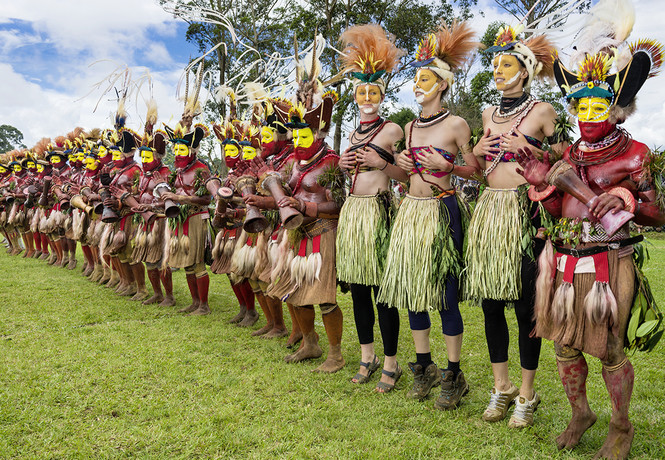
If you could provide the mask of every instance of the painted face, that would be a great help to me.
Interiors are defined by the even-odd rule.
[[[293,130],[293,143],[295,148],[308,148],[315,142],[314,135],[311,128],[306,127],[308,128],[296,129]]]
[[[496,55],[493,61],[493,77],[498,91],[505,91],[514,87],[519,83],[522,77],[522,73],[523,67],[515,56],[507,54]]]
[[[44,168],[44,166],[40,163],[39,162],[36,166],[37,172],[39,173],[43,172]]]
[[[257,155],[257,149],[251,146],[243,146],[242,149],[242,156],[243,160],[250,160],[256,157]]]
[[[578,118],[579,122],[601,122],[607,120],[609,116],[610,101],[608,99],[596,97],[586,97],[580,99],[577,106]]]
[[[76,161],[76,154],[69,154],[68,157],[69,162],[72,163]]]
[[[36,164],[34,162],[30,161],[28,161],[27,164],[27,168],[30,169],[34,169],[36,168]]]
[[[276,130],[268,126],[263,126],[261,129],[261,136],[262,144],[268,144],[274,141],[275,139],[275,132]]]
[[[104,158],[107,156],[108,152],[108,151],[105,146],[101,145],[99,147],[98,153],[98,157],[100,158]]]
[[[413,90],[417,101],[420,105],[426,100],[430,99],[432,95],[436,94],[440,85],[440,81],[436,74],[430,70],[425,68],[418,69],[418,71],[414,80],[414,85]]]
[[[7,170],[4,166],[0,166],[0,174],[3,174],[7,172]]]
[[[61,158],[57,155],[52,155],[54,156],[51,156],[50,160],[49,160],[52,165],[55,165],[60,163],[61,162]]]
[[[190,152],[190,150],[188,146],[184,144],[180,143],[173,144],[173,148],[175,156],[183,156],[181,157],[189,156]]]
[[[112,152],[112,160],[114,161],[118,161],[122,160],[122,152],[118,149],[113,149]]]
[[[362,84],[356,88],[355,96],[355,100],[360,110],[365,113],[369,114],[377,112],[381,102],[382,102],[382,97],[380,88],[376,85]]]
[[[86,157],[85,160],[85,165],[88,170],[92,170],[93,171],[97,169],[99,165],[99,161],[93,157]]]
[[[76,157],[76,161],[81,163],[82,164],[84,163],[85,159],[85,152],[82,150],[81,150],[77,152]]]
[[[239,156],[240,152],[237,146],[232,144],[226,144],[224,147],[224,151],[225,157],[232,158],[236,158]]]
[[[21,165],[17,164],[13,166],[13,171],[16,173],[18,173],[22,171],[22,169]]]
[[[140,150],[141,158],[142,163],[146,164],[148,163],[152,163],[154,160],[154,154],[153,150],[148,148],[149,149],[142,149]]]

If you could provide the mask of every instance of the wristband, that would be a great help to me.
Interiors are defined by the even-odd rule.
[[[378,170],[382,171],[387,167],[389,163],[388,161],[384,160],[385,162],[384,166]]]
[[[535,202],[539,202],[544,200],[548,198],[557,188],[553,185],[549,185],[546,189],[541,192],[537,191],[534,185],[531,185],[528,190],[528,198]]]

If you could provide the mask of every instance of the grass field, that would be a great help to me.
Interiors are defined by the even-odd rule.
[[[210,302],[213,313],[206,317],[184,317],[169,309],[135,304],[85,280],[79,273],[47,266],[40,261],[7,256],[2,250],[0,260],[0,458],[91,458],[124,457],[161,458],[497,458],[541,459],[590,458],[603,443],[610,415],[610,405],[600,373],[600,364],[590,358],[589,394],[592,407],[600,417],[573,452],[558,452],[554,440],[567,424],[571,412],[558,378],[552,344],[544,341],[536,387],[543,399],[533,428],[515,432],[507,428],[507,420],[491,426],[480,419],[493,381],[484,338],[482,311],[466,304],[462,309],[466,327],[462,363],[471,391],[457,411],[443,413],[432,408],[436,393],[421,404],[404,398],[413,381],[407,371],[393,394],[373,394],[378,375],[368,385],[356,386],[349,381],[357,369],[359,353],[349,295],[338,296],[345,318],[343,350],[348,366],[334,375],[320,375],[309,372],[321,361],[287,365],[283,360],[285,339],[267,340],[250,337],[249,331],[226,323],[236,312],[235,299],[225,277],[212,276]],[[662,342],[653,353],[634,355],[636,382],[630,414],[636,429],[632,452],[633,458],[665,458],[665,348]],[[665,305],[665,240],[654,240],[650,250],[652,259],[646,270],[662,309]],[[398,361],[404,366],[415,357],[406,317],[403,313]],[[515,317],[508,311],[511,334],[511,377],[518,379]],[[439,327],[433,330],[433,357],[440,366],[447,363]],[[182,270],[173,274],[179,309],[189,298]],[[317,328],[327,349],[323,327],[317,312]]]

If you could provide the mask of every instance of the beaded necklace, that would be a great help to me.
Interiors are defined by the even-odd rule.
[[[417,127],[422,128],[430,126],[438,123],[444,120],[450,115],[450,111],[446,108],[441,108],[439,111],[429,116],[422,116],[422,114],[412,123],[417,125]]]
[[[513,103],[512,108],[510,108],[506,111],[503,110],[503,106],[496,107],[492,114],[492,120],[494,123],[501,124],[509,122],[512,117],[526,110],[530,110],[530,105],[533,101],[537,101],[529,93],[525,93]],[[496,117],[504,120],[496,120],[495,116]]]

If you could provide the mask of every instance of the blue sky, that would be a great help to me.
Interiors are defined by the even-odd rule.
[[[135,77],[148,69],[153,79],[154,95],[159,105],[160,121],[175,124],[183,107],[176,99],[176,87],[190,56],[197,58],[199,51],[185,40],[186,24],[163,11],[155,0],[31,0],[6,2],[0,10],[0,73],[3,83],[0,88],[0,124],[11,124],[23,132],[26,144],[31,146],[43,136],[52,137],[63,134],[80,125],[86,128],[110,126],[110,116],[114,109],[110,96],[104,97],[94,113],[94,107],[101,95],[99,91],[89,94],[94,86],[120,64],[130,65]],[[665,99],[663,89],[665,75],[648,81],[638,98],[638,113],[625,124],[635,138],[648,144],[665,146],[665,135],[658,120],[665,120]],[[647,36],[665,42],[659,0],[635,0],[636,21],[631,40]],[[476,14],[471,25],[481,33],[491,21],[499,19],[512,23],[517,22],[503,11],[499,11],[492,0],[479,0],[478,11],[484,11],[484,16]],[[146,107],[139,103],[129,108],[129,126],[138,129]],[[403,103],[417,109],[407,84],[401,93]],[[564,47],[569,44],[557,43]]]

